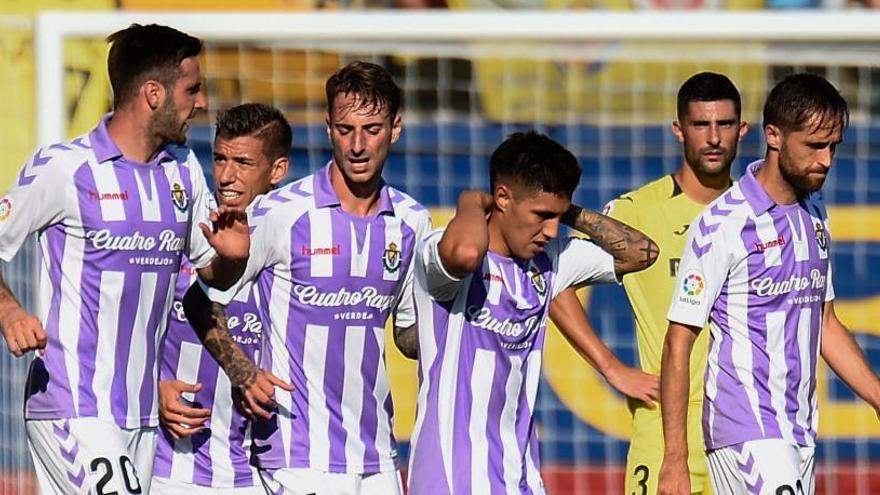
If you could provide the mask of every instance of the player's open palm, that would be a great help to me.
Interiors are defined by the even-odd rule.
[[[658,495],[691,495],[690,484],[690,477],[687,462],[669,462],[668,459],[664,459],[660,471],[658,483]]]
[[[210,227],[203,223],[199,225],[207,240],[220,256],[232,260],[244,260],[248,258],[250,243],[250,235],[246,212],[242,209],[229,207],[222,205],[216,211],[211,212],[210,219],[212,224]]]
[[[659,400],[660,388],[659,376],[646,373],[638,369],[621,364],[609,370],[606,374],[606,379],[611,386],[628,397],[642,402],[649,408],[653,409],[655,406],[655,401]]]
[[[191,407],[181,401],[182,393],[197,393],[201,388],[201,384],[191,384],[178,380],[160,380],[159,385],[159,415],[164,426],[172,435],[176,439],[193,435],[203,430],[205,424],[210,417],[211,411],[207,409]]]
[[[282,380],[267,370],[260,369],[255,379],[250,385],[234,388],[234,400],[243,414],[250,419],[260,418],[265,419],[270,419],[277,404],[275,400],[275,386],[291,393],[295,388],[290,384]]]
[[[47,341],[46,333],[40,321],[36,317],[20,308],[18,308],[9,312],[2,320],[2,329],[9,351],[17,357],[21,357],[26,353],[33,350],[41,350],[45,349]]]

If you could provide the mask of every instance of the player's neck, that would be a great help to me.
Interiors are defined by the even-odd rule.
[[[330,176],[331,184],[339,199],[342,210],[349,214],[360,217],[364,217],[375,214],[378,209],[380,201],[380,195],[381,175],[377,174],[370,182],[362,183],[357,183],[347,179],[335,164],[329,168],[332,170]]]
[[[506,241],[501,228],[501,220],[500,215],[504,214],[495,212],[490,217],[488,221],[488,238],[489,236],[488,250],[498,255],[505,257],[512,257],[511,251]]]
[[[778,160],[778,153],[770,151],[767,155],[763,164],[755,172],[756,181],[761,185],[768,195],[776,204],[783,205],[788,205],[796,203],[799,199],[800,195],[793,185],[786,180],[781,173]]]
[[[698,203],[707,205],[724,193],[732,184],[729,174],[707,175],[698,175],[690,166],[685,163],[673,174],[673,178],[686,196],[694,201]]]
[[[163,144],[161,139],[151,135],[148,131],[149,126],[147,122],[138,118],[128,111],[121,110],[114,113],[107,125],[108,134],[113,142],[119,149],[127,160],[138,163],[148,163],[158,154]]]

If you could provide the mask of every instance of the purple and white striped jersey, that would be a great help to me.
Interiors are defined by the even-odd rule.
[[[183,310],[182,299],[196,276],[196,270],[184,259],[178,280],[176,293],[163,346],[160,380],[178,379],[188,383],[201,383],[202,389],[194,394],[184,394],[184,398],[198,407],[211,410],[211,417],[203,431],[191,437],[175,440],[167,430],[161,429],[158,439],[153,475],[157,477],[214,488],[231,488],[257,486],[261,480],[250,463],[250,422],[238,412],[232,401],[230,381],[217,362],[202,345],[198,336],[187,320]],[[262,342],[262,319],[256,294],[251,285],[246,285],[226,307],[228,328],[232,337],[249,357],[258,361]]]
[[[727,192],[710,205],[692,228],[681,262],[677,284],[668,316],[671,321],[702,328],[708,319],[711,335],[705,386],[703,424],[707,449],[716,449],[752,440],[772,438],[783,439],[799,445],[814,446],[818,421],[816,375],[824,303],[834,298],[829,259],[830,241],[825,207],[819,194],[814,193],[792,205],[778,205],[767,194],[754,175],[764,162],[751,163],[744,176]]]
[[[416,257],[414,294],[420,341],[420,382],[416,423],[412,440],[409,470],[409,492],[416,494],[482,494],[505,493],[543,494],[534,411],[550,302],[560,292],[570,286],[616,282],[613,257],[583,238],[555,239],[547,244],[545,251],[529,261],[503,257],[488,251],[479,270],[461,280],[447,274],[437,251],[443,230],[431,233],[419,247]]]
[[[23,168],[8,194],[0,200],[0,258],[9,261],[30,233],[37,232],[39,248],[39,316],[49,337],[45,351],[32,361],[26,389],[25,419],[101,418],[125,428],[157,425],[158,344],[164,333],[182,255],[186,255],[199,267],[207,265],[215,254],[198,227],[198,222],[207,220],[213,202],[196,156],[186,147],[168,146],[146,165],[126,160],[107,132],[107,117],[89,134],[70,141],[39,149]]]
[[[393,311],[397,325],[405,327],[415,323],[411,297],[402,297],[412,289],[411,263],[417,239],[430,229],[429,212],[409,196],[383,184],[377,214],[361,218],[344,212],[330,181],[330,163],[312,175],[256,199],[249,211],[250,223],[254,225],[251,254],[242,281],[255,280],[271,327],[266,343],[261,365],[297,388],[292,394],[276,389],[278,412],[271,421],[261,421],[254,424],[254,449],[260,468],[310,468],[327,472],[370,473],[396,470],[396,443],[392,433],[393,410],[384,358],[385,324]],[[213,300],[224,303],[236,287],[224,293],[207,290]]]

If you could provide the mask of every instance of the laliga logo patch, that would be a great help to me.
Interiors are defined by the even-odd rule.
[[[172,202],[177,209],[182,212],[186,211],[189,203],[189,199],[185,191],[182,186],[178,183],[173,183],[171,194],[172,198]]]
[[[817,221],[815,224],[815,234],[818,247],[824,252],[827,250],[828,239],[826,235],[826,232],[822,223]]]
[[[547,288],[546,281],[543,275],[536,266],[532,265],[529,269],[529,277],[532,284],[539,296],[544,297],[546,294]]]
[[[5,221],[11,215],[13,206],[12,200],[8,197],[4,197],[0,202],[0,222]]]
[[[383,255],[383,265],[388,272],[394,273],[399,269],[401,261],[401,252],[396,243],[390,242]]]
[[[702,301],[705,284],[704,279],[701,273],[697,271],[690,271],[682,278],[681,293],[679,297],[679,301],[688,304],[696,306],[700,305]]]

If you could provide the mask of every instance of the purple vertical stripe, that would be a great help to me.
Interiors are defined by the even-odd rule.
[[[785,381],[785,409],[784,413],[793,426],[792,433],[795,439],[800,445],[804,445],[805,439],[803,426],[798,424],[796,416],[799,408],[798,400],[799,386],[802,374],[802,365],[800,358],[799,342],[801,338],[809,338],[808,334],[803,336],[798,335],[798,327],[800,316],[800,311],[797,307],[787,312],[784,324],[784,354],[787,370]],[[791,223],[800,228],[802,216],[802,208],[786,208],[774,217],[774,225],[779,235],[788,240],[794,241]],[[798,276],[809,276],[809,263],[796,263],[795,258],[795,248],[793,244],[781,249],[781,255],[782,266],[786,273],[792,273]],[[808,227],[811,223],[808,216],[804,225],[805,231],[798,233],[806,237],[810,231]]]
[[[471,490],[473,446],[469,436],[469,425],[471,420],[470,407],[474,399],[470,385],[473,374],[474,362],[474,346],[468,345],[471,335],[466,324],[461,339],[462,344],[459,349],[451,350],[459,353],[458,367],[454,376],[457,383],[455,396],[453,404],[437,404],[441,408],[454,407],[453,425],[445,425],[453,430],[452,446],[455,450],[451,454],[452,463],[450,467],[452,471],[453,493],[460,494],[470,494]],[[471,286],[471,291],[475,285],[483,285],[475,279]],[[447,366],[452,363],[442,363]]]
[[[327,332],[327,340],[326,353],[324,357],[325,369],[323,376],[306,376],[306,380],[323,384],[324,397],[309,397],[309,402],[325,403],[329,414],[329,431],[327,432],[329,444],[329,456],[330,470],[335,471],[346,465],[345,458],[345,445],[348,433],[343,427],[342,422],[344,404],[341,403],[345,375],[353,371],[346,368],[346,364],[342,358],[344,355],[346,330],[330,328]]]
[[[156,333],[162,327],[162,319],[168,320],[168,309],[166,305],[168,293],[175,276],[161,272],[157,274],[156,292],[147,323],[146,341],[147,345],[146,358],[144,364],[145,368],[139,394],[140,402],[140,413],[141,421],[146,421],[151,417],[154,403],[154,391],[157,386],[158,375],[156,375],[157,365]]]
[[[507,381],[510,375],[520,371],[513,369],[511,361],[503,354],[496,352],[494,356],[494,374],[491,378],[492,383],[487,411],[487,423],[485,433],[488,450],[488,473],[473,473],[480,477],[486,477],[490,480],[491,494],[507,494],[503,468],[504,458],[504,448],[501,438],[501,433],[505,431],[515,431],[519,433],[519,415],[516,410],[522,403],[518,400],[511,405],[514,409],[513,423],[503,423],[505,401],[507,397],[506,389]],[[473,374],[469,373],[459,377],[460,384],[465,380],[468,385]],[[472,493],[474,488],[470,484],[471,479],[469,477],[467,489],[460,488],[462,493]],[[518,446],[525,438],[516,437]],[[523,449],[516,453],[522,458]],[[469,406],[473,402],[469,401],[465,403]]]
[[[365,346],[360,371],[364,381],[364,386],[362,392],[362,398],[363,408],[360,421],[360,440],[364,443],[365,449],[363,461],[365,465],[370,464],[376,464],[380,461],[375,442],[378,430],[388,429],[388,425],[379,425],[379,419],[376,411],[378,405],[373,392],[378,378],[379,359],[384,359],[384,354],[373,336],[374,332],[372,327],[367,327],[364,340]],[[390,393],[388,397],[382,398],[384,402],[390,401]]]

